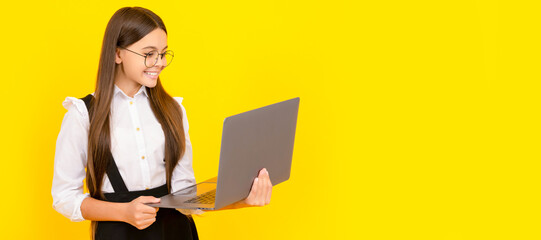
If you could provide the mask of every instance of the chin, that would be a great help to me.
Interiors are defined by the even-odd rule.
[[[152,82],[147,82],[144,84],[143,85],[149,88],[154,88],[157,84],[157,80]]]

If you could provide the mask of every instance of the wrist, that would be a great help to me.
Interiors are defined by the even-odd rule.
[[[129,213],[128,209],[129,203],[118,203],[118,206],[120,219],[117,220],[124,222],[129,223]]]

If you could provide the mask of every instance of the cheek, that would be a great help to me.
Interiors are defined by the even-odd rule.
[[[140,61],[132,60],[130,61],[125,63],[125,70],[127,74],[127,75],[134,76],[141,76],[146,68],[142,60]]]

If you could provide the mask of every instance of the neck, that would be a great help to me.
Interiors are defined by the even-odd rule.
[[[133,98],[134,96],[138,91],[141,87],[142,85],[133,81],[126,80],[121,78],[120,79],[118,75],[117,76],[115,80],[115,85],[122,90],[122,92],[128,96]]]

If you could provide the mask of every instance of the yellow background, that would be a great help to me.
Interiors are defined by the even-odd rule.
[[[256,1],[56,1],[10,1],[2,3],[1,74],[0,101],[1,165],[0,169],[1,239],[88,239],[89,222],[73,223],[52,209],[51,188],[55,142],[65,110],[61,105],[66,96],[82,97],[93,91],[102,39],[107,21],[122,6],[144,6],[162,17],[169,31],[169,45],[176,55],[175,59],[162,75],[163,84],[171,95],[184,97],[194,151],[194,168],[197,180],[216,176],[223,117],[297,96],[301,98],[291,180],[274,187],[271,204],[266,207],[207,213],[195,218],[201,239],[540,239],[539,148],[541,134],[539,124],[540,6],[534,1],[419,1],[270,0]]]

